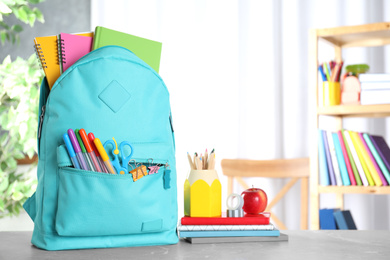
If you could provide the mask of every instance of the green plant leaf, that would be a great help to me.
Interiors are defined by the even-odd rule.
[[[4,212],[4,205],[5,205],[4,201],[0,196],[0,212]],[[1,214],[0,216],[1,218]]]
[[[0,34],[2,45],[4,43],[7,37],[7,32],[5,31],[1,31]]]
[[[32,4],[37,4],[44,1],[45,0],[28,0],[28,2],[30,2]]]
[[[16,12],[14,11],[15,12],[15,16],[20,20],[26,23],[28,23],[28,16],[26,11],[24,7],[25,6],[22,6],[18,8]]]
[[[17,24],[13,26],[12,25],[11,30],[12,30],[18,33],[19,32],[23,31],[23,27],[21,25]]]
[[[8,177],[3,177],[5,178],[0,179],[1,180],[0,187],[0,192],[2,192],[6,190],[9,184]]]
[[[42,13],[38,8],[34,8],[33,11],[36,17],[36,19],[42,23],[43,23],[45,22],[44,17]]]
[[[16,159],[23,158],[26,154],[31,157],[36,153],[36,136],[38,116],[38,104],[40,83],[43,77],[43,73],[37,64],[36,59],[33,53],[27,61],[19,57],[12,61],[10,57],[6,57],[0,65],[0,126],[1,130],[0,135],[0,183],[2,191],[0,191],[0,200],[4,202],[3,210],[0,210],[0,218],[9,215],[16,215],[22,207],[22,203],[30,196],[36,188],[36,182],[32,181],[29,172],[16,173],[17,166]],[[8,181],[3,181],[6,177]]]
[[[12,199],[16,201],[17,201],[21,200],[24,196],[24,195],[23,193],[19,191],[15,191],[12,195]]]
[[[7,4],[2,1],[0,1],[0,13],[7,14],[13,13],[12,12],[12,11],[7,5]]]

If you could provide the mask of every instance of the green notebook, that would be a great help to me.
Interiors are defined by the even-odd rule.
[[[159,71],[160,62],[162,46],[162,43],[139,37],[125,33],[109,29],[99,26],[97,26],[95,30],[95,35],[93,43],[93,50],[97,49],[104,46],[110,45],[114,45],[121,46],[130,50],[131,51],[151,67],[158,73]]]

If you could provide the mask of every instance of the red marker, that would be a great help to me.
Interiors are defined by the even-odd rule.
[[[95,137],[93,133],[89,133],[88,136],[88,138],[90,142],[90,146],[92,147],[93,151],[95,154],[97,158],[97,160],[102,171],[102,172],[109,173],[105,166],[105,165],[94,143],[94,141]]]
[[[93,166],[97,172],[103,172],[98,162],[98,160],[95,153],[93,149],[86,133],[84,129],[80,129],[79,132],[79,134],[86,149],[88,155],[92,162]]]

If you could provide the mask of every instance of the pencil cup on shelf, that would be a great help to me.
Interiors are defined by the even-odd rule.
[[[339,105],[340,103],[340,96],[341,94],[340,83],[338,82],[324,81],[323,84],[323,102],[324,106],[330,106]]]
[[[217,217],[221,216],[221,184],[218,178],[217,172],[214,170],[191,170],[189,175],[184,184],[184,212],[185,216],[196,217]]]

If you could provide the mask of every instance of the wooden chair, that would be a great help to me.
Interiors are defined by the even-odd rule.
[[[228,195],[233,192],[233,180],[236,180],[244,189],[248,189],[249,187],[242,177],[255,177],[278,178],[290,178],[290,180],[268,204],[266,211],[271,212],[271,210],[278,201],[280,201],[290,188],[301,178],[301,197],[300,201],[301,207],[301,221],[300,225],[301,229],[307,229],[308,225],[308,200],[309,158],[300,158],[298,159],[259,160],[229,159],[223,159],[221,163],[223,174],[228,177]],[[283,222],[272,212],[271,219],[281,231],[287,229]]]

